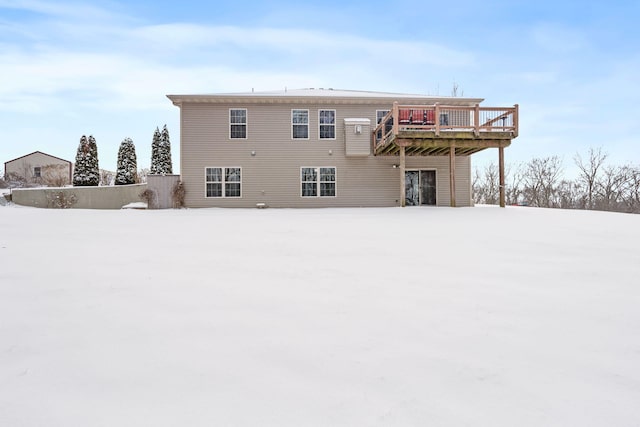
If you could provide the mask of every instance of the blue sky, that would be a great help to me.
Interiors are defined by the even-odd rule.
[[[636,26],[640,16],[640,1],[456,1],[326,1],[307,4],[298,1],[190,2],[132,0],[124,1],[66,2],[30,0],[0,0],[0,162],[37,150],[73,160],[81,135],[93,134],[98,142],[100,167],[114,170],[120,141],[129,136],[136,144],[139,167],[149,167],[151,139],[155,128],[167,124],[172,138],[174,165],[179,165],[179,111],[164,95],[183,93],[206,93],[312,87],[449,95],[455,81],[465,96],[485,98],[486,106],[520,105],[520,135],[506,151],[507,162],[523,162],[535,157],[561,155],[568,174],[572,173],[575,152],[586,153],[589,147],[603,147],[613,163],[640,163],[640,126],[638,100],[640,93],[640,36]],[[494,149],[473,156],[478,165],[498,158]]]

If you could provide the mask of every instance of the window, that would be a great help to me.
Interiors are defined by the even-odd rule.
[[[230,109],[229,112],[230,134],[230,139],[247,139],[247,109]]]
[[[336,197],[336,167],[303,167],[301,170],[301,197]]]
[[[336,110],[319,110],[319,139],[335,139],[335,120]]]
[[[241,168],[237,167],[226,168],[218,167],[209,167],[205,169],[206,197],[241,197]]]
[[[376,110],[376,124],[380,124],[380,123],[385,116],[391,111],[389,110]]]
[[[380,124],[382,120],[390,111],[391,110],[376,110],[376,126]],[[386,123],[384,132],[385,134],[392,130],[393,122],[393,118]],[[377,140],[378,140],[382,139],[383,134],[381,129],[380,131],[378,131],[376,136]]]
[[[34,167],[34,177],[37,178],[41,178],[41,167]]]
[[[309,123],[309,110],[301,110],[294,109],[292,112],[292,139],[308,139],[309,135],[308,129]]]

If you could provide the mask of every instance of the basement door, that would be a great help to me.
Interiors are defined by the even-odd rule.
[[[405,171],[405,182],[406,206],[432,205],[436,205],[436,170],[411,170],[409,171]]]

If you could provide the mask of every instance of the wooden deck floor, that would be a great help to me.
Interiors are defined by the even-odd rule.
[[[441,131],[439,135],[432,131],[419,130],[405,131],[400,130],[397,134],[389,135],[382,143],[376,144],[374,155],[397,155],[401,147],[404,146],[406,155],[413,156],[432,156],[449,155],[451,148],[455,146],[455,155],[470,155],[488,148],[508,147],[511,143],[513,136],[512,132],[482,132],[477,135],[472,131]]]

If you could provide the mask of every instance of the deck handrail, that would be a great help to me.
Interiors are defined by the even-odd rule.
[[[511,132],[513,138],[518,136],[519,117],[518,113],[519,107],[517,103],[512,107],[481,107],[477,104],[473,106],[442,105],[438,103],[427,105],[401,105],[394,101],[393,108],[381,120],[373,130],[372,135],[375,147],[386,144],[387,140],[401,131],[434,131],[436,136],[440,136],[440,131],[473,131],[475,135],[479,136],[481,132]]]

